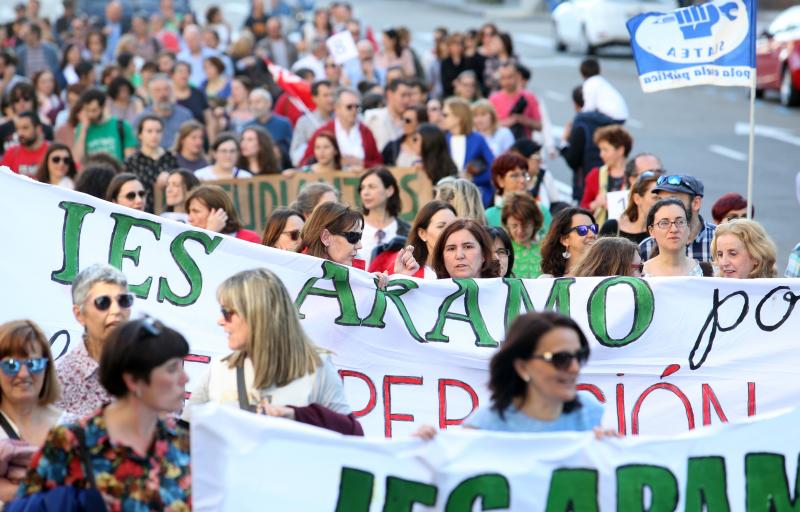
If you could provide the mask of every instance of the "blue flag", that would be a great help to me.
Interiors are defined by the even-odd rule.
[[[645,13],[630,19],[627,24],[642,89],[647,92],[697,85],[709,84],[727,86],[751,86],[755,80],[756,10],[756,0],[713,0],[706,3],[683,8],[667,13]]]

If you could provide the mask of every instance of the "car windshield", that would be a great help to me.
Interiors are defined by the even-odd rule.
[[[783,32],[791,30],[800,29],[800,6],[793,6],[782,13],[770,24],[769,33],[774,35]]]

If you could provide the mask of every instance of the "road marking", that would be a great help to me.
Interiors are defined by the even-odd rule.
[[[769,138],[797,146],[800,146],[800,138],[791,134],[788,130],[772,126],[756,124],[754,130],[755,135]],[[735,124],[735,133],[738,135],[749,135],[749,123],[740,122]]]
[[[747,161],[747,155],[738,151],[728,148],[724,146],[716,145],[709,145],[708,150],[719,155],[723,156],[739,161]]]
[[[546,97],[555,101],[562,102],[566,102],[567,100],[567,96],[561,93],[555,91],[549,90],[548,90],[544,93],[545,97]]]

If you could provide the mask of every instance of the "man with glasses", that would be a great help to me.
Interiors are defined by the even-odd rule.
[[[83,341],[77,340],[76,347],[58,360],[56,364],[57,373],[61,384],[62,396],[55,406],[77,416],[87,416],[104,404],[109,402],[113,399],[98,381],[99,360],[106,341],[117,326],[129,320],[134,297],[129,291],[126,277],[116,268],[106,264],[94,264],[81,271],[72,284],[73,313],[77,321],[84,329]]]
[[[712,262],[711,244],[714,237],[716,226],[706,222],[700,214],[704,192],[704,186],[699,180],[692,176],[684,175],[664,175],[659,177],[653,190],[660,199],[675,198],[681,201],[691,213],[691,219],[689,225],[690,234],[688,238],[690,242],[686,247],[686,255],[701,262]],[[656,242],[652,236],[642,241],[639,246],[640,254],[642,261],[646,261],[652,257],[656,248]]]
[[[316,107],[314,111],[306,113],[298,119],[293,131],[290,150],[291,158],[293,165],[298,165],[304,154],[309,140],[315,131],[323,124],[330,120],[333,112],[333,87],[329,80],[318,80],[313,83],[311,87],[312,99]]]
[[[365,123],[373,133],[379,151],[383,150],[387,144],[403,135],[403,113],[409,105],[411,90],[404,79],[396,79],[388,84],[385,91],[386,107],[374,109],[365,111]]]
[[[19,145],[10,147],[3,156],[0,166],[6,165],[13,171],[34,178],[40,164],[44,158],[48,148],[48,143],[44,140],[41,121],[36,113],[31,111],[26,111],[15,117],[13,121],[17,134]]]
[[[324,124],[314,133],[309,141],[301,163],[303,166],[309,164],[313,154],[314,143],[317,135],[323,131],[334,133],[342,156],[342,164],[344,168],[359,169],[365,169],[383,164],[382,155],[378,150],[374,137],[369,128],[359,121],[358,114],[360,103],[360,97],[355,90],[347,88],[341,88],[335,93],[334,106],[334,119]]]

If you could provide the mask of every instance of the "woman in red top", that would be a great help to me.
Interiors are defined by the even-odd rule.
[[[625,179],[625,165],[633,145],[633,140],[630,134],[620,125],[610,125],[598,129],[594,135],[594,141],[600,151],[600,156],[605,165],[592,169],[586,177],[585,182],[584,194],[580,204],[581,207],[592,211],[598,223],[602,224],[607,219],[607,192],[625,190],[627,186]]]
[[[226,192],[221,187],[214,185],[202,185],[193,189],[186,198],[185,205],[189,222],[192,226],[228,235],[257,244],[261,244],[261,237],[255,232],[244,228],[232,201]]]

